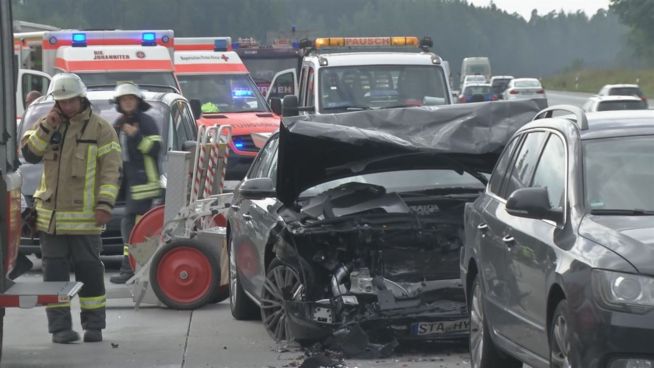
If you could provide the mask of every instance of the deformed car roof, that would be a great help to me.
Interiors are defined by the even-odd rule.
[[[490,173],[504,146],[514,132],[532,119],[539,110],[539,105],[531,100],[451,105],[434,108],[430,107],[371,110],[337,114],[328,114],[285,118],[280,128],[277,169],[277,198],[289,206],[302,191],[320,183],[350,176],[377,172],[426,168],[447,168],[474,173]]]

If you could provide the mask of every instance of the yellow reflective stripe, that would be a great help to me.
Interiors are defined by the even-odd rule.
[[[98,155],[98,149],[96,145],[91,145],[88,147],[87,158],[87,163],[85,177],[83,208],[84,210],[89,212],[93,210],[95,206],[95,194],[96,164],[96,159]]]
[[[126,244],[124,245],[123,254],[124,256],[128,256],[129,254],[129,248],[128,244]]]
[[[110,184],[104,184],[100,186],[99,196],[104,196],[112,199],[113,201],[117,197],[119,189],[120,188],[116,185]]]
[[[152,198],[159,196],[161,193],[158,175],[155,162],[153,158],[149,156],[144,156],[144,167],[146,174],[147,180],[146,184],[135,185],[130,187],[131,195],[132,199],[137,200]]]
[[[47,142],[39,137],[36,131],[32,131],[28,140],[28,142],[37,153],[42,154],[45,150],[47,147]]]
[[[113,151],[115,151],[119,153],[121,152],[121,148],[119,144],[116,142],[111,142],[98,148],[97,153],[97,157],[101,157]]]
[[[95,212],[91,211],[57,211],[55,216],[56,216],[57,221],[69,221],[67,222],[74,221],[95,220]]]
[[[81,309],[86,310],[92,310],[104,308],[106,305],[106,297],[104,294],[103,296],[93,297],[80,297],[80,305]]]
[[[70,308],[71,305],[69,301],[68,303],[62,303],[52,304],[46,305],[46,309],[64,308]]]
[[[84,223],[80,223],[56,222],[56,230],[59,231],[63,230],[76,231],[83,231],[87,230],[92,231],[98,231],[102,229],[93,222]]]
[[[159,135],[152,135],[148,136],[144,136],[141,141],[137,147],[137,149],[143,153],[146,153],[150,151],[155,142],[161,142],[161,139]]]
[[[144,168],[148,179],[148,183],[158,185],[159,181],[155,162],[153,158],[149,156],[145,156],[144,159]]]

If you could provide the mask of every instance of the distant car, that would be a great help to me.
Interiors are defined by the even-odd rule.
[[[458,102],[461,103],[480,102],[496,100],[496,98],[493,93],[493,91],[490,84],[468,84],[463,89],[458,97]]]
[[[647,103],[640,98],[635,96],[594,96],[589,98],[583,107],[586,112],[608,111],[615,110],[644,110],[648,109]]]
[[[538,79],[532,78],[516,78],[509,82],[503,94],[503,99],[506,100],[533,99],[542,99],[546,100],[546,96],[545,91]]]
[[[503,98],[503,93],[506,89],[509,83],[515,77],[511,76],[493,76],[490,81],[492,87],[493,91],[498,100]]]
[[[654,111],[617,111],[585,114],[579,109],[566,109],[566,115],[547,118],[551,111],[545,110],[516,133],[500,157],[485,192],[473,203],[465,207],[465,241],[460,266],[471,318],[471,367],[519,368],[525,363],[532,367],[624,368],[653,366],[654,316],[654,199],[651,188],[654,181]]]
[[[182,151],[185,142],[196,140],[197,128],[189,103],[186,98],[176,93],[166,93],[144,92],[144,98],[152,107],[145,113],[153,118],[159,129],[163,142],[158,165],[162,168],[162,184],[165,183],[164,163],[167,151],[172,150]],[[103,246],[102,255],[117,255],[123,253],[123,242],[120,230],[120,223],[125,210],[124,193],[124,188],[121,188],[116,205],[112,213],[112,218],[105,231],[101,234]],[[110,123],[114,122],[119,116],[114,104],[109,101],[113,98],[113,91],[105,90],[101,91],[89,91],[86,96],[90,101],[93,110]],[[33,194],[39,184],[43,168],[42,164],[31,164],[26,162],[19,153],[21,164],[19,170],[23,178],[22,192],[28,204],[33,202]],[[22,137],[39,119],[47,114],[55,103],[51,97],[44,96],[32,103],[28,108],[18,130],[18,137]],[[21,252],[27,254],[33,253],[40,254],[39,240],[28,237],[21,237]]]
[[[463,80],[461,87],[462,90],[464,86],[468,84],[472,84],[476,83],[477,84],[484,83],[488,83],[488,81],[484,75],[466,75]]]
[[[609,84],[602,87],[598,93],[599,96],[635,96],[639,98],[644,101],[646,105],[648,104],[647,97],[643,93],[638,84]]]

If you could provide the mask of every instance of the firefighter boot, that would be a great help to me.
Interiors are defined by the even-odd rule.
[[[85,331],[84,336],[84,342],[101,342],[103,338],[102,337],[102,331],[98,329],[89,329]]]
[[[56,332],[52,334],[52,339],[53,343],[63,344],[67,344],[72,343],[77,341],[81,338],[80,337],[78,333],[72,330],[66,330],[62,331]],[[85,337],[86,339],[86,334]]]
[[[129,280],[134,274],[129,263],[129,257],[124,255],[122,262],[119,274],[114,276],[110,277],[110,282],[116,284],[125,284],[127,280]]]

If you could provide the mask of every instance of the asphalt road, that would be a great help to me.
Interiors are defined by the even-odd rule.
[[[195,311],[178,311],[149,306],[136,311],[127,287],[112,285],[107,280],[119,267],[119,257],[104,258],[107,269],[106,281],[108,301],[107,324],[103,343],[62,345],[51,343],[44,308],[6,310],[2,367],[22,368],[47,367],[51,368],[104,367],[148,367],[177,368],[214,367],[245,368],[300,367],[305,360],[305,355],[299,348],[275,344],[269,337],[259,321],[237,321],[232,318],[228,302],[210,305]],[[345,360],[342,367],[380,367],[453,368],[470,367],[466,343],[423,343],[402,345],[394,356],[384,359],[358,360]],[[41,279],[40,262],[36,261],[34,270],[18,279],[35,281]],[[73,317],[74,329],[81,331],[78,315],[79,305],[76,298],[73,303]]]

